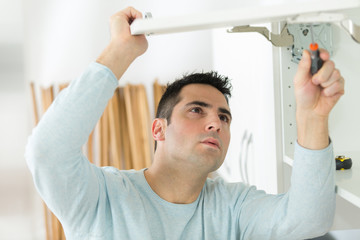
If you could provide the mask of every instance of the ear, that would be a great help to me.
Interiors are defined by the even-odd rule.
[[[152,128],[152,135],[154,140],[157,141],[163,141],[165,139],[166,121],[167,123],[166,119],[161,118],[157,118],[153,121]]]

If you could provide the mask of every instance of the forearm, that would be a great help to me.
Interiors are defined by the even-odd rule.
[[[131,53],[132,49],[128,47],[124,47],[119,43],[112,41],[104,50],[101,54],[97,59],[96,62],[97,62],[107,67],[113,72],[117,79],[120,79],[121,77],[130,65],[135,59],[135,56]]]
[[[291,182],[291,187],[289,193],[289,199],[287,211],[291,223],[298,228],[299,232],[309,232],[307,238],[318,236],[329,230],[333,221],[335,209],[335,164],[332,143],[325,148],[318,150],[310,150],[297,146],[294,155],[294,161]]]
[[[298,143],[303,147],[308,149],[317,150],[326,148],[329,144],[328,120],[328,116],[315,116],[312,114],[307,114],[298,110],[296,114],[297,124],[297,131]]]
[[[253,190],[247,193],[240,213],[240,229],[243,229],[243,239],[275,239],[279,240],[296,239],[306,239],[311,238],[325,234],[331,227],[333,220],[335,208],[335,187],[334,178],[335,168],[333,158],[333,151],[332,144],[321,150],[311,150],[303,148],[298,144],[295,143],[294,162],[291,180],[291,188],[286,194],[274,195],[267,195],[258,191]]]

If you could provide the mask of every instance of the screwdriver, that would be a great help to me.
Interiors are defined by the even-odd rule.
[[[310,45],[311,62],[311,73],[312,75],[316,74],[323,64],[323,60],[320,58],[320,54],[318,45],[314,40],[313,31],[313,27],[311,23],[310,25],[310,29],[312,42]]]

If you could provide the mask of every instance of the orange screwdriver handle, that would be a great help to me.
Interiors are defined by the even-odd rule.
[[[320,53],[318,48],[318,44],[316,43],[311,43],[310,45],[311,63],[311,74],[313,75],[317,73],[320,68],[321,68],[323,64],[323,60],[320,57]]]

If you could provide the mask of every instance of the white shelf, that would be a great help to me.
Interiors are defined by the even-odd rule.
[[[347,152],[337,154],[339,155],[344,155],[352,158],[353,164],[351,169],[347,170],[340,170],[336,171],[336,181],[337,191],[338,195],[342,197],[355,205],[360,208],[360,152]]]
[[[273,22],[283,21],[296,16],[322,12],[338,12],[342,10],[350,9],[360,7],[360,0],[344,0],[340,1],[334,0],[315,0],[307,3],[299,2],[295,2],[278,5],[247,6],[242,8],[210,12],[206,12],[182,16],[136,19],[131,26],[131,31],[132,35],[147,34],[159,34],[180,32],[218,28]]]
[[[338,195],[347,200],[356,206],[360,208],[360,151],[335,152],[335,156],[340,155],[344,155],[347,157],[351,157],[353,162],[352,168],[347,170],[337,170],[335,174],[335,178],[337,193]],[[293,159],[285,155],[284,160],[285,163],[291,166],[293,165]]]

